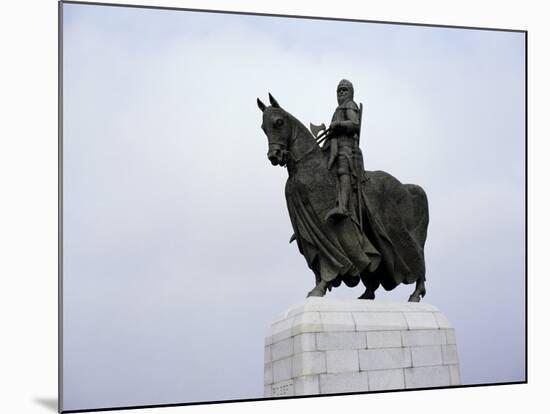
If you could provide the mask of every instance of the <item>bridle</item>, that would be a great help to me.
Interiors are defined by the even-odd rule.
[[[295,157],[289,149],[291,148],[296,141],[298,137],[298,131],[299,129],[295,124],[292,128],[292,133],[291,137],[284,142],[270,141],[268,146],[271,150],[273,144],[278,147],[274,149],[280,150],[284,159],[288,159],[292,160],[293,164],[296,165],[310,154],[316,149],[317,145],[313,145],[306,151],[297,158]],[[287,166],[285,162],[285,168]]]

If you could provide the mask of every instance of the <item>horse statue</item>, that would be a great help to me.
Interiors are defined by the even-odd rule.
[[[400,284],[416,284],[414,292],[409,297],[409,302],[418,302],[426,295],[424,249],[429,218],[427,196],[419,185],[403,184],[389,174],[382,171],[362,171],[357,178],[362,185],[355,187],[350,203],[350,211],[359,212],[338,220],[327,219],[327,214],[336,206],[338,195],[338,173],[328,167],[328,154],[321,147],[311,132],[297,119],[282,108],[273,96],[269,94],[270,107],[257,98],[257,105],[263,113],[262,129],[268,137],[268,158],[272,164],[287,167],[288,175],[285,191],[288,210],[294,233],[289,242],[296,241],[300,252],[315,275],[315,286],[307,296],[323,296],[334,287],[338,287],[342,282],[349,287],[354,287],[361,281],[366,289],[359,299],[374,299],[376,289],[381,285],[388,291]]]

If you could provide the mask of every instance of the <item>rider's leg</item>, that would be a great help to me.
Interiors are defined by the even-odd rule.
[[[340,176],[340,193],[341,191],[340,199],[342,204],[340,206],[344,213],[347,213],[349,210],[349,202],[351,191],[351,178],[349,174],[344,174]]]
[[[351,192],[351,183],[350,168],[348,162],[348,157],[342,155],[338,155],[337,160],[338,190],[338,205],[327,213],[325,219],[334,218],[341,218],[349,216],[349,203]]]

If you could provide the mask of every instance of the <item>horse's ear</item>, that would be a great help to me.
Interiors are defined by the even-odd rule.
[[[266,106],[258,97],[257,99],[257,104],[259,108],[262,112],[265,111],[266,107]]]
[[[280,108],[280,106],[273,96],[269,93],[269,99],[272,106],[276,108]]]

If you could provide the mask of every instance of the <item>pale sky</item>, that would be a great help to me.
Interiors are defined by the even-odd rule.
[[[295,244],[287,244],[292,231],[284,197],[286,170],[270,165],[256,96],[267,102],[268,91],[304,124],[328,122],[336,106],[336,83],[345,76],[355,84],[355,100],[365,105],[362,145],[367,170],[384,169],[402,181],[422,185],[428,196],[431,217],[426,247],[427,301],[439,308],[455,326],[464,385],[524,380],[525,202],[524,34],[518,33],[282,18],[64,4],[64,299],[64,409],[252,398],[263,397],[263,342],[271,321],[291,305],[302,300],[315,282]],[[405,301],[414,286],[401,286],[390,292],[377,291],[381,300]],[[354,298],[362,294],[362,288],[337,288],[328,297]]]

